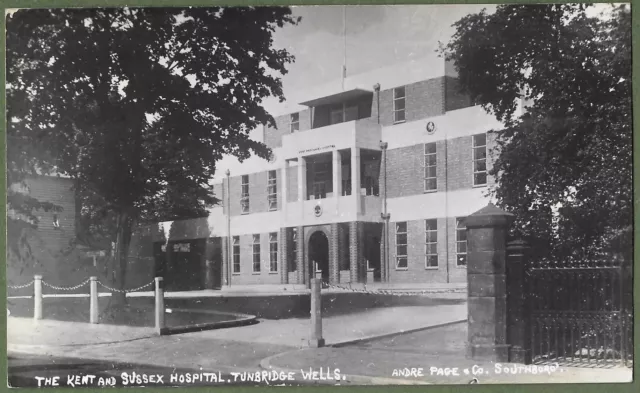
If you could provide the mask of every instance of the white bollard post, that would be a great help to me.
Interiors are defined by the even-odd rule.
[[[165,326],[165,313],[164,298],[163,281],[163,277],[156,277],[155,280],[155,327],[158,334],[161,335]]]
[[[321,288],[322,286],[321,279],[313,278],[315,279],[311,279],[311,326],[312,331],[311,334],[311,338],[309,342],[310,346],[316,348],[322,347],[325,345],[325,341],[322,335],[322,321],[321,298]]]
[[[91,275],[90,280],[90,324],[99,324],[98,309],[99,311],[98,300],[97,277]]]
[[[34,320],[41,320],[42,318],[42,275],[35,275],[34,278]]]

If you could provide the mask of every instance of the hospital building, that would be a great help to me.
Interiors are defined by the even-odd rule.
[[[287,97],[286,110],[274,115],[276,126],[265,126],[254,134],[274,152],[268,161],[257,157],[219,167],[213,190],[222,203],[211,209],[207,218],[161,224],[168,239],[159,240],[154,244],[157,274],[164,274],[168,287],[176,290],[213,289],[252,285],[308,285],[310,278],[316,277],[331,285],[427,285],[435,283],[464,283],[466,279],[467,248],[464,218],[489,203],[488,191],[495,180],[488,174],[494,158],[495,132],[504,126],[459,91],[455,70],[443,58],[434,58],[375,70],[314,88],[302,88],[298,97]]]

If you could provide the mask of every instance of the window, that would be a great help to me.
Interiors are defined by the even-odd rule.
[[[314,199],[322,199],[326,198],[326,184],[323,180],[322,182],[314,182],[313,187],[313,193]]]
[[[292,237],[291,246],[292,248],[291,257],[289,261],[289,267],[288,271],[293,272],[297,270],[297,228],[292,228]]]
[[[249,177],[248,175],[244,175],[242,176],[241,185],[241,210],[243,214],[249,212],[250,205],[249,202]]]
[[[356,120],[358,119],[358,105],[342,103],[331,108],[330,111],[330,124],[336,124]]]
[[[429,143],[424,146],[424,191],[433,191],[437,190],[437,182],[436,167],[437,163],[436,152],[436,143]]]
[[[326,198],[326,193],[327,183],[331,178],[331,170],[330,163],[314,163],[314,174],[313,193],[314,199],[322,199]]]
[[[481,185],[485,185],[487,182],[486,157],[487,156],[486,141],[486,134],[473,135],[473,186]]]
[[[290,132],[292,133],[298,131],[299,131],[299,113],[292,113],[290,116]]]
[[[396,225],[396,269],[405,269],[408,267],[407,256],[407,222],[397,222]]]
[[[464,224],[465,218],[456,218],[456,246],[457,266],[466,266],[467,262],[467,243],[466,228]]]
[[[438,267],[438,256],[437,245],[438,247],[437,239],[438,235],[437,228],[437,219],[429,219],[425,221],[425,267],[426,268],[431,268]]]
[[[240,273],[240,243],[239,236],[233,236],[232,240],[232,244],[233,266],[233,273]]]
[[[260,240],[260,235],[258,234],[254,234],[253,237],[252,249],[253,257],[253,273],[257,273],[261,271]]]
[[[270,272],[278,272],[278,242],[277,233],[269,233],[269,240],[270,262]]]
[[[268,201],[269,211],[277,210],[277,179],[275,170],[268,171]]]
[[[379,196],[379,182],[377,177],[371,176],[365,176],[364,178],[365,184],[365,188],[366,192],[365,195],[370,196]]]
[[[346,179],[343,179],[342,182],[342,196],[347,196],[351,195],[351,189],[352,185],[351,180],[350,178]]]
[[[398,123],[406,121],[405,112],[406,97],[405,94],[405,86],[393,89],[393,115],[394,123]]]

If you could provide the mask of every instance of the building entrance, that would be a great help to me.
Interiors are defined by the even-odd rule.
[[[327,237],[323,231],[317,231],[310,236],[309,243],[309,268],[310,278],[321,278],[324,283],[329,283],[329,243]]]

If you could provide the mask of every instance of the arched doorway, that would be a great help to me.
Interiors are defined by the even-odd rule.
[[[322,280],[325,284],[329,282],[329,243],[326,234],[322,231],[317,231],[311,235],[309,239],[309,253],[308,251],[309,274],[310,278],[317,278],[320,271]]]

